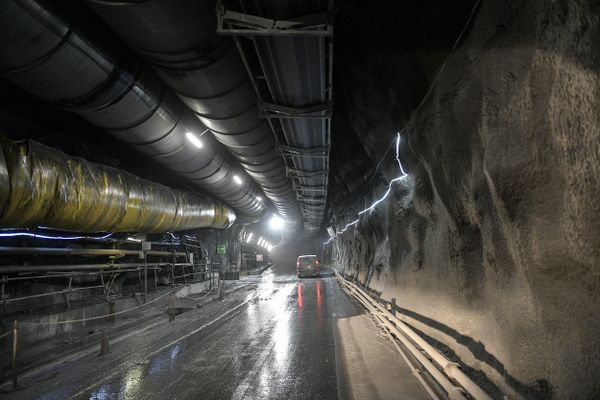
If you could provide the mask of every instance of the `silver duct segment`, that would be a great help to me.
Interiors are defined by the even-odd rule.
[[[0,200],[0,228],[32,228],[42,226],[63,230],[82,232],[108,231],[113,232],[163,232],[203,228],[226,229],[235,222],[235,214],[231,209],[205,197],[200,197],[145,180],[115,168],[89,162],[81,158],[71,157],[60,151],[32,141],[12,142],[0,137],[0,162],[0,180],[3,184]]]
[[[151,63],[164,82],[176,92],[183,101],[211,131],[218,140],[225,145],[251,177],[256,181],[275,206],[283,218],[296,227],[302,226],[301,212],[290,180],[287,176],[284,161],[278,151],[273,133],[265,120],[258,117],[256,93],[232,39],[216,37],[215,1],[179,0],[120,1],[87,0],[88,4],[139,54]]]
[[[187,178],[193,185],[206,191],[233,207],[242,221],[257,221],[268,211],[259,197],[261,192],[230,157],[220,144],[209,135],[202,136],[203,148],[195,148],[186,138],[186,131],[201,135],[206,129],[153,72],[139,63],[132,68],[124,69],[102,51],[76,32],[66,23],[36,1],[28,0],[2,0],[0,4],[0,75],[34,95],[55,105],[72,111],[106,130],[163,165]],[[241,185],[233,180],[236,173],[244,180]]]

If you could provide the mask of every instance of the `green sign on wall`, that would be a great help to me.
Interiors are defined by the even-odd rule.
[[[226,253],[226,244],[217,244],[216,247],[216,254],[219,255],[225,255]]]

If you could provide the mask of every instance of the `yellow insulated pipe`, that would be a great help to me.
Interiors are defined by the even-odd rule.
[[[172,189],[111,167],[92,163],[80,158],[71,157],[60,151],[32,141],[14,142],[0,136],[0,228],[20,228],[42,226],[78,232],[158,232],[175,231],[196,228],[212,228],[223,229],[228,227],[235,221],[235,214],[230,208],[207,198]]]

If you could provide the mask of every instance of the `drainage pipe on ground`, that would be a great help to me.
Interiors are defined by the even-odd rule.
[[[423,354],[413,345],[415,344],[425,351],[426,354],[440,366],[446,375],[457,382],[472,396],[477,400],[492,400],[492,397],[484,391],[463,372],[458,364],[450,361],[436,349],[427,342],[397,317],[390,312],[382,305],[377,302],[356,284],[347,280],[336,271],[336,275],[341,283],[350,289],[361,302],[369,307],[377,315],[383,318],[382,322],[392,330],[394,334],[411,352],[416,351],[413,355],[421,362],[421,358],[417,356]],[[443,385],[445,390],[456,388],[453,384],[447,388]],[[435,371],[440,372],[434,365]],[[424,364],[427,369],[431,373],[430,369]],[[440,375],[436,373],[436,379]]]

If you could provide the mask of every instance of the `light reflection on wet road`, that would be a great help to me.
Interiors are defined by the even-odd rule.
[[[181,314],[172,324],[164,323],[116,344],[109,355],[102,357],[91,355],[61,366],[53,376],[41,380],[43,386],[30,384],[18,398],[62,399],[69,398],[102,400],[115,399],[307,399],[337,399],[337,386],[333,324],[335,307],[336,314],[355,314],[361,311],[350,301],[331,277],[298,280],[294,275],[275,276],[268,271],[253,290],[240,289],[221,301]]]

